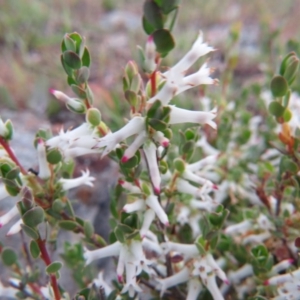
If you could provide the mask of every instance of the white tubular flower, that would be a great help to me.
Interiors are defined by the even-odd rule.
[[[197,141],[196,146],[201,147],[205,154],[208,155],[219,155],[220,153],[220,151],[216,149],[208,143],[208,142],[205,136],[203,135],[200,140]]]
[[[133,141],[125,151],[123,156],[121,160],[124,164],[126,162],[131,158],[132,158],[141,146],[143,145],[147,138],[147,133],[144,131],[143,131],[139,134],[138,134],[134,141]]]
[[[165,226],[169,226],[169,222],[168,217],[158,201],[158,200],[157,196],[153,195],[150,195],[146,200],[146,205],[148,205],[155,213],[158,218]]]
[[[134,185],[131,183],[123,180],[119,180],[118,183],[125,189],[131,193],[141,193],[141,191],[139,187],[135,185]]]
[[[250,243],[253,244],[258,244],[262,243],[267,239],[271,237],[271,233],[268,231],[266,231],[259,234],[248,235],[248,236],[244,238],[242,244],[245,245]]]
[[[162,132],[158,131],[157,131],[152,135],[153,139],[157,142],[164,148],[168,147],[170,142],[169,139],[166,138]]]
[[[224,298],[218,286],[217,285],[216,281],[216,277],[214,273],[207,275],[206,284],[206,286],[209,291],[211,294],[213,299],[218,300],[224,300]]]
[[[156,148],[155,144],[151,141],[150,140],[145,143],[145,144],[143,148],[147,162],[148,167],[149,171],[149,175],[154,189],[155,194],[160,194],[160,187],[161,179],[157,161],[156,152]]]
[[[92,149],[81,147],[75,147],[73,148],[68,148],[63,150],[63,154],[65,162],[66,161],[68,161],[76,157],[83,156],[81,155],[93,154],[97,154],[102,153],[98,150],[100,149]]]
[[[158,279],[158,284],[157,289],[161,291],[160,294],[161,299],[163,296],[163,295],[167,289],[173,286],[175,286],[181,283],[183,283],[189,280],[190,273],[188,268],[186,267],[185,267],[177,273],[169,277],[162,279]]]
[[[252,222],[250,220],[246,220],[239,223],[231,225],[226,227],[224,231],[225,233],[230,235],[237,234],[237,233],[242,234],[246,232],[252,228],[253,226]]]
[[[200,200],[192,199],[190,203],[191,207],[203,210],[210,212],[214,211],[219,204],[220,203],[218,203],[214,201],[204,201]]]
[[[221,280],[227,284],[229,284],[229,282],[225,273],[220,267],[213,257],[209,252],[207,255],[206,253],[206,258],[207,262],[212,268],[215,273]]]
[[[90,175],[89,169],[85,171],[81,171],[82,175],[82,176],[77,178],[71,179],[65,179],[63,178],[59,179],[59,183],[63,184],[62,185],[63,190],[68,190],[77,187],[81,185],[87,185],[92,187],[93,185],[92,181],[96,180],[95,179],[94,177],[88,175]]]
[[[159,92],[153,97],[148,100],[148,103],[154,103],[158,98],[162,103],[163,105],[167,105],[172,98],[176,95],[192,87],[196,86],[200,84],[211,84],[215,81],[209,77],[210,70],[204,65],[197,73],[184,77],[186,72],[198,59],[200,57],[208,53],[214,49],[203,43],[202,37],[201,33],[198,38],[193,45],[191,50],[173,67],[168,71],[161,75],[166,78],[166,82]]]
[[[294,260],[295,259],[288,259],[284,260],[273,266],[270,272],[271,275],[275,275],[287,269],[293,264]]]
[[[151,253],[155,253],[157,257],[159,257],[163,254],[162,250],[160,246],[157,242],[151,240],[146,237],[144,237],[142,241],[142,245],[145,250],[146,248],[146,251],[151,251]]]
[[[142,226],[140,230],[140,235],[143,239],[144,238],[146,234],[147,234],[152,223],[155,217],[155,213],[153,209],[149,209],[144,213],[144,217]]]
[[[239,269],[235,271],[229,271],[228,276],[230,282],[234,284],[238,284],[239,283],[245,278],[253,275],[253,270],[252,265],[248,264],[246,264]]]
[[[198,36],[196,40],[193,44],[192,47],[184,57],[174,66],[171,68],[176,72],[181,73],[185,73],[200,57],[205,55],[214,50],[213,48],[209,46],[205,43],[203,43],[203,35],[201,31],[200,31]]]
[[[122,245],[121,243],[117,241],[117,242],[102,248],[94,250],[91,251],[86,248],[84,250],[84,255],[83,253],[84,258],[86,261],[86,265],[90,264],[92,261],[103,258],[113,256],[118,256],[120,253]]]
[[[183,207],[180,207],[179,212],[176,219],[178,223],[182,226],[185,224],[189,223],[189,217],[191,212],[189,208],[185,206],[181,206]]]
[[[217,185],[216,185],[210,181],[206,179],[191,172],[190,170],[186,169],[185,170],[182,175],[183,178],[187,180],[192,181],[199,184],[204,185],[207,187],[211,186],[211,190],[212,189],[218,190]]]
[[[215,164],[217,161],[218,155],[216,154],[212,155],[210,155],[196,162],[191,164],[187,164],[186,167],[189,171],[194,172],[198,171],[209,165]]]
[[[21,219],[15,223],[9,230],[6,235],[6,236],[10,236],[15,234],[21,231],[22,227],[21,229],[21,224],[23,224],[23,220]]]
[[[127,291],[129,295],[132,299],[137,291],[138,293],[143,291],[138,285],[136,281],[136,266],[130,262],[127,262],[125,267],[126,269],[126,282],[121,292],[122,293],[126,293]]]
[[[94,282],[97,287],[104,289],[104,292],[106,296],[110,296],[108,295],[113,291],[112,287],[109,286],[105,281],[103,275],[103,271],[102,271],[98,273],[98,277],[92,281]]]
[[[79,99],[71,98],[65,94],[63,92],[52,89],[50,89],[50,93],[54,95],[58,100],[64,103],[74,109],[78,111],[84,111],[84,107],[85,108],[83,104]]]
[[[135,201],[131,203],[127,204],[123,207],[123,211],[127,213],[131,213],[136,211],[140,211],[143,210],[143,212],[146,208],[146,206],[145,201],[140,199],[140,200]]]
[[[186,300],[195,300],[197,299],[199,294],[203,288],[202,289],[202,284],[200,282],[198,278],[191,278],[188,283],[188,291]]]
[[[166,243],[161,243],[161,247],[164,253],[166,254],[172,251],[173,251],[181,253],[188,259],[199,256],[199,252],[196,245],[192,244],[183,244],[171,242],[164,242]]]
[[[49,165],[47,161],[46,154],[46,148],[44,142],[40,137],[38,140],[37,150],[38,154],[39,171],[39,175],[38,176],[42,179],[46,180],[47,179],[51,176],[51,173]]]
[[[182,109],[172,105],[169,105],[170,109],[171,108],[169,124],[191,123],[203,124],[207,124],[211,126],[212,128],[217,129],[217,125],[216,124],[213,120],[216,116],[216,109],[211,110],[210,112],[196,111],[192,111],[184,109]]]
[[[16,205],[14,205],[9,211],[0,217],[0,228],[4,226],[5,225],[16,216],[20,213],[19,212],[18,209]]]
[[[157,65],[155,61],[156,55],[156,48],[155,44],[153,40],[153,36],[151,35],[150,35],[147,40],[146,46],[145,49],[145,60],[144,65],[147,72],[153,72],[156,68]]]
[[[183,179],[179,178],[176,180],[177,184],[176,187],[179,192],[189,194],[195,197],[195,198],[199,198],[204,200],[208,200],[212,201],[211,197],[207,194],[212,190],[212,188],[214,185],[211,186],[210,182],[208,181],[200,188],[198,188],[192,185],[187,181]]]
[[[102,154],[102,157],[106,155],[113,150],[114,150],[117,145],[118,144],[122,141],[133,135],[138,134],[145,130],[145,121],[143,117],[136,116],[130,120],[126,125],[119,130],[113,133],[107,135],[99,139],[98,143],[94,146],[100,148],[105,148]]]
[[[6,189],[5,185],[4,184],[0,184],[0,201],[10,196]]]
[[[5,125],[1,118],[0,119],[0,135],[1,137],[5,137],[8,133],[8,130]]]
[[[4,296],[6,298],[16,299],[16,291],[18,291],[14,288],[10,286],[3,286],[2,282],[0,280],[0,296]],[[19,286],[19,283],[21,282],[18,282],[17,286]]]
[[[298,281],[300,280],[300,269],[298,269],[294,271],[293,272],[281,275],[274,276],[267,280],[266,280],[264,284],[267,285],[279,285],[289,281],[289,282]]]
[[[70,146],[75,147],[92,148],[94,148],[97,143],[99,139],[99,138],[92,135],[87,135],[89,136],[83,136],[73,139],[69,141],[70,145]]]

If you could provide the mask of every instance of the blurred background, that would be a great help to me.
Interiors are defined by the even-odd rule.
[[[108,107],[108,117],[113,111],[116,99],[123,99],[121,80],[124,66],[129,59],[137,60],[138,56],[136,45],[145,46],[146,36],[141,27],[141,21],[143,1],[125,0],[87,0],[83,1],[75,0],[8,0],[0,0],[0,108],[4,107],[16,110],[27,109],[52,117],[55,122],[61,121],[58,113],[63,109],[50,95],[47,89],[52,88],[68,92],[65,74],[60,63],[60,43],[65,33],[77,31],[84,36],[92,58],[92,66],[90,82],[98,107]],[[218,50],[211,57],[212,64],[216,69],[216,76],[222,80],[218,75],[222,73],[229,47],[233,58],[234,76],[239,80],[239,84],[252,80],[259,80],[260,76],[268,68],[273,68],[275,72],[279,56],[286,53],[288,40],[300,41],[300,22],[299,17],[300,1],[288,0],[266,0],[240,1],[226,0],[222,1],[184,0],[181,4],[174,32],[176,39],[176,47],[166,59],[166,65],[176,61],[191,45],[199,30],[203,30],[206,41]],[[230,42],[231,35],[239,33],[238,41],[233,46]]]

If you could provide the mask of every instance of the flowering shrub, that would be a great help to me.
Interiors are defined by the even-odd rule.
[[[143,27],[149,36],[144,49],[140,48],[140,69],[135,61],[128,62],[124,70],[123,83],[124,95],[130,106],[130,118],[123,127],[113,133],[102,119],[100,110],[93,106],[93,94],[88,84],[91,59],[84,40],[78,33],[66,34],[63,39],[61,61],[68,78],[68,83],[76,96],[72,98],[60,91],[51,89],[51,93],[74,113],[85,115],[85,122],[77,128],[59,132],[56,137],[44,129],[37,132],[35,142],[39,165],[38,173],[24,169],[9,144],[14,135],[11,121],[0,121],[0,142],[1,146],[0,173],[2,180],[0,199],[11,196],[16,200],[10,210],[0,217],[1,227],[18,216],[6,235],[12,235],[22,231],[30,238],[29,251],[32,258],[43,260],[48,278],[47,287],[39,284],[40,269],[27,268],[20,263],[14,250],[5,246],[0,250],[3,263],[14,271],[8,285],[0,287],[2,294],[31,299],[67,299],[71,297],[59,283],[59,272],[63,265],[62,261],[53,261],[48,249],[48,236],[56,237],[59,230],[68,230],[82,235],[82,243],[72,245],[66,242],[62,256],[65,265],[72,269],[76,281],[81,288],[75,295],[75,299],[141,299],[145,297],[156,299],[299,299],[300,272],[297,266],[297,250],[300,246],[298,230],[299,212],[299,144],[298,95],[293,93],[291,87],[297,76],[299,60],[295,52],[291,52],[282,60],[279,72],[270,82],[270,90],[253,89],[252,93],[259,104],[259,112],[247,110],[245,104],[248,95],[243,94],[236,100],[223,104],[207,97],[200,98],[201,110],[186,110],[186,91],[200,86],[217,84],[208,63],[203,63],[197,72],[191,72],[198,59],[214,51],[213,47],[205,44],[201,31],[190,49],[175,65],[162,71],[162,59],[176,46],[171,31],[178,8],[178,1],[146,1],[144,5]],[[82,185],[93,186],[96,182],[87,169],[82,171],[82,177],[72,178],[76,158],[86,154],[108,156],[119,164],[119,178],[111,199],[111,232],[108,245],[95,231],[91,223],[76,216],[67,191]],[[97,259],[116,257],[116,277],[112,282],[106,282],[102,270],[96,277],[90,267]],[[174,125],[186,123],[180,130]],[[175,97],[178,105],[171,104]]]

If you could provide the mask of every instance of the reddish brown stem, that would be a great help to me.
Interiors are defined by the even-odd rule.
[[[8,142],[2,137],[0,137],[0,143],[3,147],[9,156],[16,164],[17,165],[18,165],[23,175],[26,175],[27,173],[26,171],[22,166],[15,155],[10,147]]]
[[[47,266],[49,266],[51,263],[51,259],[46,248],[45,242],[46,241],[39,238],[37,241],[40,251],[41,255],[40,253],[42,259],[46,265]],[[55,275],[50,275],[50,279],[54,294],[55,298],[55,300],[60,300],[61,297],[56,277]]]
[[[153,72],[150,77],[151,85],[151,97],[153,97],[156,93],[156,71],[153,71]]]

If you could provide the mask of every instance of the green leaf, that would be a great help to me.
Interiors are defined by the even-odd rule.
[[[85,99],[87,98],[86,91],[80,87],[76,85],[71,85],[71,88],[74,93],[81,99]]]
[[[80,58],[75,52],[71,51],[68,50],[63,53],[63,59],[67,66],[72,69],[76,69],[76,70],[81,68],[82,64],[81,65],[81,60]]]
[[[5,136],[5,139],[8,140],[12,140],[13,136],[13,131],[14,133],[13,126],[13,125],[11,121],[12,120],[8,120],[5,122],[5,126],[8,132]]]
[[[92,237],[94,234],[94,229],[93,225],[90,222],[86,221],[85,220],[84,227],[84,235],[88,238],[92,238]]]
[[[291,120],[292,116],[292,112],[288,109],[287,108],[284,112],[283,116],[284,122],[289,122]]]
[[[100,124],[101,120],[101,115],[100,111],[96,108],[89,108],[86,114],[86,121],[93,126],[98,126]]]
[[[154,42],[156,46],[156,51],[164,55],[171,51],[175,46],[175,42],[172,35],[171,34],[167,29],[159,29],[154,32],[153,35]]]
[[[174,167],[176,170],[177,171],[181,174],[185,171],[185,161],[183,159],[179,158],[175,159],[173,163],[174,165]]]
[[[158,111],[159,109],[162,105],[161,101],[160,100],[156,100],[152,105],[148,111],[147,113],[147,117],[150,118],[154,118],[157,113],[157,109]]]
[[[76,73],[76,79],[79,84],[83,84],[88,81],[90,74],[89,68],[85,66],[82,66]]]
[[[164,14],[168,14],[175,9],[179,7],[178,6],[180,2],[180,0],[163,0],[161,6],[161,8]]]
[[[282,76],[278,75],[274,77],[273,78],[271,82],[271,86],[270,86],[272,93],[274,97],[283,97],[288,91],[288,83],[286,79]]]
[[[20,225],[22,229],[28,236],[34,240],[37,240],[39,237],[39,233],[35,230],[37,229],[34,229],[24,224],[22,224]]]
[[[149,125],[153,128],[158,131],[162,131],[166,129],[167,128],[167,124],[164,122],[160,120],[156,119],[150,119],[148,122]]]
[[[86,85],[86,96],[89,103],[90,104],[92,105],[94,101],[94,96],[92,91],[89,86],[90,85]]]
[[[76,85],[77,83],[73,77],[68,76],[67,78],[67,82],[69,86],[74,85],[72,84]]]
[[[61,55],[61,62],[64,69],[67,75],[71,78],[73,77],[73,72],[72,68],[69,67],[66,63],[63,57],[63,55]],[[68,81],[69,83],[69,80]]]
[[[58,198],[58,199],[55,200],[52,204],[52,210],[57,213],[59,213],[64,209],[65,205],[65,204],[62,200]]]
[[[36,241],[35,240],[31,240],[30,244],[30,248],[29,246],[30,250],[31,256],[36,259],[37,258],[38,258],[40,254],[40,250],[38,245]]]
[[[46,271],[48,274],[52,274],[57,272],[61,269],[62,265],[62,263],[58,261],[57,261],[55,262],[54,262],[47,266]]]
[[[273,116],[277,117],[277,118],[282,116],[284,113],[285,109],[280,103],[276,101],[272,101],[269,105],[269,111]]]
[[[88,51],[87,47],[85,47],[84,50],[82,57],[82,65],[86,67],[90,67],[91,60],[90,58],[89,49]]]
[[[69,37],[75,42],[76,48],[76,53],[78,53],[79,55],[79,51],[83,40],[82,39],[81,35],[76,32],[69,34]]]
[[[298,167],[296,163],[291,159],[288,157],[283,156],[281,159],[279,167],[280,174],[282,174],[286,172],[288,172],[292,174],[297,174],[298,172]]]
[[[126,239],[125,241],[125,237],[123,231],[118,227],[117,226],[114,230],[114,233],[118,241],[122,243],[125,243]]]
[[[22,217],[24,224],[30,227],[35,227],[44,221],[45,213],[44,215],[44,210],[40,207],[35,207],[25,212],[25,213]]]
[[[70,38],[68,34],[65,34],[62,44],[62,52],[64,52],[68,50],[76,52],[76,45],[74,41]]]
[[[18,258],[16,252],[12,249],[8,247],[7,247],[3,249],[1,254],[1,258],[3,262],[3,264],[7,266],[11,266],[17,262]]]
[[[136,92],[130,90],[126,90],[124,94],[126,99],[129,103],[131,106],[136,107],[138,103],[138,98]]]
[[[60,228],[67,230],[72,231],[78,227],[78,224],[76,222],[69,220],[62,220],[64,221],[60,221],[58,224]]]
[[[15,167],[8,172],[5,177],[5,178],[9,180],[13,180],[17,178],[19,176],[20,172],[20,168],[16,166],[17,167]]]
[[[201,236],[198,238],[197,239],[195,244],[200,254],[200,255],[204,255],[206,254],[205,247],[206,242],[204,238]]]
[[[138,164],[138,158],[135,156],[132,157],[132,158],[127,161],[128,162],[122,163],[122,162],[120,163],[122,167],[129,169],[136,167]]]
[[[48,152],[47,153],[47,159],[48,163],[52,164],[54,165],[60,163],[62,159],[62,155],[59,149],[52,149]]]
[[[146,0],[143,8],[144,17],[150,24],[152,26],[157,29],[159,29],[163,28],[163,16],[159,7],[153,0]]]
[[[149,23],[145,17],[144,15],[142,18],[142,25],[145,32],[145,33],[149,35],[153,33],[156,29],[154,26],[152,26],[150,22]]]

